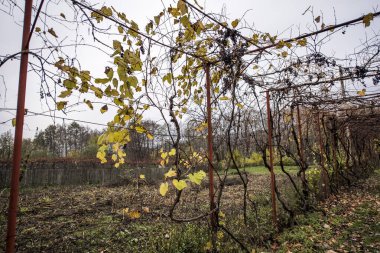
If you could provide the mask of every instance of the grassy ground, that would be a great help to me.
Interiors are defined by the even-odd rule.
[[[321,207],[324,211],[325,215],[321,212],[316,212],[304,215],[298,217],[298,225],[282,232],[277,238],[278,241],[274,248],[280,252],[326,252],[330,249],[329,253],[338,252],[380,252],[380,172],[378,171],[371,178],[335,196],[330,197]]]
[[[264,166],[254,166],[252,167],[246,167],[241,169],[243,172],[244,170],[247,172],[253,174],[258,174],[260,175],[265,174],[269,174],[269,170]],[[291,174],[295,174],[297,173],[299,168],[296,166],[284,166],[286,172],[290,173]],[[285,173],[281,170],[280,166],[274,166],[274,170],[275,174],[283,174]],[[233,172],[235,171],[231,170],[232,173],[235,173]]]
[[[174,191],[169,191],[168,196],[164,198],[157,193],[157,185],[141,185],[138,192],[135,185],[116,187],[85,186],[75,187],[56,187],[25,189],[21,190],[20,211],[18,225],[18,252],[184,252],[206,252],[209,246],[208,220],[203,219],[196,222],[174,223],[166,216],[175,196]],[[226,227],[253,252],[324,252],[331,250],[338,252],[376,252],[380,247],[380,200],[380,173],[355,187],[329,199],[319,207],[327,213],[317,212],[295,217],[298,225],[287,229],[276,235],[274,234],[270,219],[269,176],[265,170],[256,168],[251,176],[249,191],[257,204],[258,220],[256,220],[251,208],[248,213],[248,227],[243,224],[242,205],[242,185],[226,186],[222,206],[225,218],[221,218]],[[178,218],[194,217],[207,212],[208,208],[207,200],[208,190],[203,188],[193,190],[186,189],[183,194],[183,199],[174,215]],[[243,252],[227,233],[218,232],[218,245],[220,252]],[[7,196],[9,192],[3,191],[0,195],[0,237],[5,238]],[[277,179],[281,191],[286,192],[284,177],[280,173]],[[141,217],[137,218],[129,215],[134,210],[138,210]],[[0,252],[5,249],[3,243],[0,247]]]

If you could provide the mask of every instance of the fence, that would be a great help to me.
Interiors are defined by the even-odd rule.
[[[30,187],[52,185],[70,185],[93,184],[117,184],[128,183],[130,179],[138,177],[139,174],[144,174],[148,183],[153,183],[162,178],[163,174],[165,170],[151,163],[132,163],[116,168],[110,163],[102,164],[96,159],[87,159],[83,160],[73,159],[43,159],[39,160],[30,161],[22,166],[21,182],[21,186],[26,187]],[[0,188],[9,187],[10,182],[12,164],[8,161],[0,161]]]

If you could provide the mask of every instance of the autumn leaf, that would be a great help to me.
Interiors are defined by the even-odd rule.
[[[202,181],[206,176],[206,173],[202,170],[201,170],[197,172],[192,174],[189,174],[188,177],[190,181],[198,185],[200,185]]]
[[[141,179],[145,179],[145,175],[144,174],[140,174],[139,178]]]
[[[48,31],[50,34],[56,38],[58,38],[57,34],[56,33],[53,28],[49,28]]]
[[[160,186],[159,193],[163,196],[165,196],[168,190],[168,184],[166,181],[164,184],[163,182]]]
[[[12,126],[15,127],[16,125],[16,118],[13,118],[11,122],[12,122]]]
[[[61,110],[66,106],[67,102],[68,101],[61,101],[56,103],[57,110]]]
[[[168,154],[170,155],[168,156],[174,156],[176,154],[176,150],[174,147],[173,150],[172,148]]]
[[[183,15],[187,13],[188,11],[186,4],[183,0],[179,0],[177,4],[177,8],[179,9],[182,14]]]
[[[366,94],[366,89],[361,89],[363,90],[357,91],[357,94],[360,96],[365,96]]]
[[[71,95],[72,91],[70,90],[65,90],[67,91],[62,91],[58,97],[63,98],[64,98]]]
[[[176,171],[172,169],[171,169],[166,173],[164,175],[166,180],[166,178],[168,178],[173,177],[177,175]]]
[[[363,17],[363,22],[365,26],[366,27],[370,26],[370,24],[373,19],[373,13],[370,13],[366,15]]]
[[[179,180],[179,181],[176,179],[175,178],[172,182],[175,187],[176,188],[181,191],[182,190],[187,187],[186,181],[182,180]]]
[[[105,105],[101,107],[100,111],[102,114],[108,111],[108,107],[109,106]]]
[[[133,219],[137,219],[141,217],[141,213],[138,211],[132,211],[128,213],[129,218]]]
[[[318,23],[320,22],[321,17],[319,16],[315,18],[315,22]]]
[[[91,110],[93,110],[93,106],[91,102],[91,101],[85,99],[84,101]]]
[[[231,22],[232,27],[235,28],[236,28],[239,23],[239,19],[235,19],[235,20]]]

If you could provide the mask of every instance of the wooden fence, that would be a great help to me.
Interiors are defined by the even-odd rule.
[[[101,164],[98,160],[94,159],[79,160],[75,159],[43,159],[41,160],[34,160],[22,165],[21,182],[21,187],[29,187],[53,185],[72,185],[95,184],[125,184],[129,183],[131,179],[136,178],[141,174],[145,174],[146,180],[150,183],[154,183],[162,179],[166,170],[151,163],[137,163],[124,165],[119,168],[115,168],[111,163]],[[0,161],[0,188],[9,187],[10,183],[12,163],[8,161]]]

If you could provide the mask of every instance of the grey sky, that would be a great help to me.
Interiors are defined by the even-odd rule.
[[[298,0],[264,0],[208,0],[202,4],[208,12],[219,12],[223,9],[231,20],[244,16],[245,20],[250,24],[254,24],[256,29],[273,34],[282,33],[281,37],[287,37],[309,31],[308,26],[312,29],[311,23],[312,19],[309,14],[301,15],[311,5],[316,16],[322,15],[326,24],[334,24],[336,18],[338,23],[355,18],[380,9],[380,1],[370,0],[337,0],[333,1],[329,0],[302,1]],[[328,54],[333,54],[339,57],[343,57],[354,50],[366,37],[380,32],[380,19],[376,18],[371,26],[365,30],[363,25],[348,28],[345,35],[335,36],[326,49]],[[1,54],[9,54],[19,51],[21,43],[22,25],[22,14],[16,11],[13,17],[0,12],[0,46]],[[162,2],[158,0],[122,1],[106,1],[106,5],[112,5],[125,12],[127,16],[144,25],[148,19],[158,14],[163,7]],[[5,64],[0,70],[0,107],[16,108],[19,61],[13,61]],[[37,112],[42,112],[47,110],[45,103],[40,101],[39,90],[39,79],[31,72],[28,78],[27,88],[26,109]],[[103,73],[106,57],[92,54],[91,50],[84,50],[79,53],[84,68],[90,69],[92,73]],[[70,113],[67,117],[103,123],[108,122],[111,118],[111,113],[101,115],[98,110],[90,111],[84,107],[80,107],[78,112]],[[35,116],[26,118],[24,136],[29,137],[33,136],[37,127],[43,129],[54,122],[51,118]],[[0,111],[0,122],[13,118],[14,111],[8,112]],[[12,128],[11,122],[0,125],[0,134]],[[173,1],[162,0],[165,5],[173,4]],[[7,89],[5,100],[5,89],[2,79],[3,76]],[[31,47],[36,47],[35,40],[31,40]],[[56,116],[65,116],[59,111]],[[62,124],[62,120],[57,119],[56,123]],[[148,116],[155,118],[154,114]],[[57,14],[60,11],[58,7]]]

